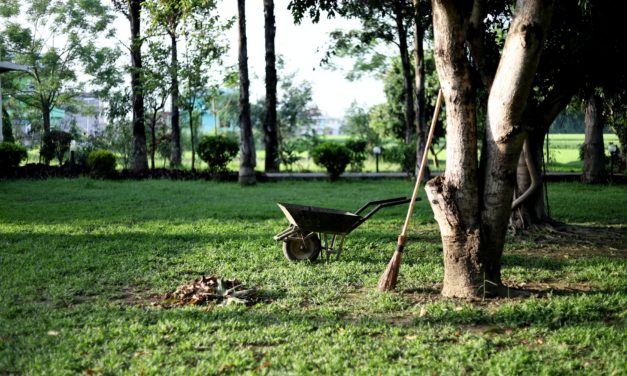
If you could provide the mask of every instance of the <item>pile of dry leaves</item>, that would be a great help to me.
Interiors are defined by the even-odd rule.
[[[164,307],[172,307],[188,305],[195,305],[218,304],[222,305],[235,304],[239,304],[252,305],[258,301],[257,293],[255,289],[247,289],[240,281],[233,279],[225,279],[215,276],[202,276],[202,277],[180,286],[173,292],[166,294],[161,300],[160,304]]]

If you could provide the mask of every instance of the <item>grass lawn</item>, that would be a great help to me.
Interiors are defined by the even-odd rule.
[[[408,194],[412,189],[409,181],[345,182],[294,182],[266,183],[244,189],[233,183],[152,181],[118,182],[77,179],[37,181],[0,181],[0,374],[322,374],[626,374],[627,260],[626,256],[627,190],[624,186],[583,186],[571,183],[550,184],[552,216],[597,229],[591,232],[579,231],[566,236],[548,232],[528,234],[509,241],[503,260],[503,275],[508,285],[544,291],[544,296],[475,302],[442,299],[437,295],[443,273],[439,235],[426,202],[419,201],[396,293],[378,293],[373,288],[392,254],[405,207],[383,210],[349,236],[341,260],[328,263],[288,263],[271,237],[286,227],[287,222],[274,203],[282,201],[354,210],[367,200]],[[205,274],[238,279],[258,289],[264,301],[253,306],[191,306],[167,309],[150,304],[155,298]]]

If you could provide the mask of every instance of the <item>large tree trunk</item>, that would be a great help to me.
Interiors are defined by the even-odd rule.
[[[585,124],[584,157],[584,164],[583,169],[582,182],[587,183],[602,183],[606,181],[607,177],[605,169],[605,153],[603,137],[603,126],[601,98],[596,95],[591,95],[586,101]]]
[[[477,296],[477,287],[482,281],[482,267],[480,259],[479,200],[477,176],[477,138],[475,90],[472,86],[470,65],[465,55],[465,43],[464,16],[451,1],[433,1],[433,18],[436,65],[446,104],[447,130],[446,166],[444,175],[428,182],[426,189],[436,220],[439,224],[444,254],[444,282],[442,294],[446,296]]]
[[[141,7],[141,0],[130,0],[129,7],[129,12],[131,28],[131,58],[132,62],[131,75],[131,79],[133,118],[133,168],[135,172],[146,171],[148,167],[146,144],[146,138],[144,120],[144,102],[142,82],[142,62],[141,49],[142,43],[140,27]]]
[[[452,0],[432,0],[436,65],[446,102],[447,118],[447,161],[445,174],[427,183],[427,193],[441,232],[444,254],[444,277],[442,294],[451,297],[478,297],[488,293],[501,292],[500,262],[508,220],[510,214],[517,162],[525,137],[521,122],[539,59],[541,49],[551,15],[552,3],[542,0],[519,0],[515,8],[517,13],[512,22],[489,96],[486,131],[480,172],[477,167],[477,136],[475,98],[465,44],[470,10]]]
[[[178,65],[177,46],[176,30],[170,32],[171,42],[171,111],[172,145],[171,156],[171,167],[180,167],[182,160],[180,117],[180,112],[178,103],[179,97]]]
[[[265,69],[266,77],[266,109],[264,123],[265,149],[266,153],[265,158],[265,172],[274,172],[279,170],[278,155],[277,109],[277,79],[276,64],[275,45],[274,41],[276,32],[274,11],[274,0],[264,0],[265,34],[265,57],[266,65]]]
[[[418,0],[413,0],[415,12],[414,45],[415,81],[415,123],[417,140],[416,147],[416,164],[415,173],[417,177],[426,145],[425,128],[426,119],[425,98],[425,81],[424,50],[423,45],[424,33],[420,21]],[[427,163],[423,175],[423,181],[427,181],[431,179],[430,170]]]
[[[395,4],[395,17],[397,33],[399,38],[399,49],[403,74],[403,85],[405,96],[405,143],[408,144],[411,142],[411,137],[413,132],[415,116],[413,94],[414,91],[412,79],[411,66],[407,42],[407,31],[405,25],[405,16],[403,11],[402,2],[397,1]]]
[[[239,38],[239,59],[240,87],[239,115],[240,131],[240,163],[239,176],[238,180],[241,185],[250,185],[256,183],[254,168],[256,164],[254,158],[254,141],[252,133],[252,126],[250,116],[249,87],[249,83],[247,59],[247,44],[246,29],[245,6],[245,0],[238,0],[238,16]]]

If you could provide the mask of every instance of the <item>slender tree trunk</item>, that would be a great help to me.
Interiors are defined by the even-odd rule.
[[[585,123],[584,160],[582,182],[587,183],[604,183],[607,179],[607,175],[605,169],[605,153],[603,137],[603,126],[601,98],[596,95],[592,95],[586,100]]]
[[[551,125],[557,117],[571,101],[573,91],[571,87],[554,89],[539,106],[529,112],[530,131],[527,138],[528,145],[520,156],[517,169],[515,195],[517,199],[530,192],[526,199],[513,210],[510,223],[514,230],[527,229],[545,225],[551,221],[544,199],[545,195],[543,183],[542,169],[544,156],[544,141]],[[537,174],[534,180],[532,177],[529,165]],[[535,190],[532,183],[536,179]],[[528,156],[526,148],[529,148]]]
[[[48,106],[44,106],[42,107],[43,127],[44,135],[48,134],[50,132],[51,128],[51,108]]]
[[[142,44],[141,33],[141,24],[140,20],[141,14],[141,0],[130,0],[129,7],[129,11],[131,27],[131,58],[132,62],[131,77],[133,120],[133,168],[136,172],[147,171],[148,167],[146,144],[146,138],[144,120],[144,101],[141,74],[142,76],[142,63],[141,48]]]
[[[266,77],[266,109],[264,122],[265,144],[265,172],[273,172],[279,170],[278,155],[277,112],[277,80],[276,63],[275,46],[274,42],[276,29],[275,25],[274,6],[274,0],[264,0],[265,32],[265,55],[266,65],[265,69]]]
[[[150,154],[151,162],[151,170],[154,171],[155,169],[155,164],[156,142],[156,134],[157,110],[155,109],[152,116],[151,121],[151,150]]]
[[[171,90],[170,94],[171,98],[171,117],[172,139],[171,164],[172,167],[180,167],[182,160],[181,135],[180,120],[180,112],[178,103],[179,99],[178,63],[176,30],[174,30],[170,33],[171,41]]]
[[[405,143],[408,144],[411,142],[411,137],[413,132],[415,119],[414,102],[413,96],[414,92],[409,54],[407,43],[407,31],[405,25],[405,18],[403,13],[402,2],[396,0],[395,5],[395,13],[396,27],[399,38],[399,50],[401,58],[401,62],[403,73],[403,85],[405,96]]]
[[[551,14],[552,2],[541,0],[519,0],[516,6],[516,15],[512,22],[489,96],[486,131],[480,172],[477,167],[477,136],[475,98],[466,46],[469,11],[463,5],[452,0],[432,0],[436,65],[446,102],[447,116],[447,163],[444,175],[428,182],[427,194],[441,231],[444,254],[444,277],[442,295],[454,297],[478,297],[486,293],[501,292],[500,262],[508,220],[510,214],[517,162],[526,135],[520,126]]]
[[[240,87],[239,114],[240,134],[240,157],[239,182],[242,185],[250,185],[256,183],[254,168],[256,164],[254,158],[254,142],[252,132],[252,126],[250,116],[249,87],[249,83],[247,59],[247,44],[246,29],[245,6],[245,0],[238,0],[238,16],[239,38],[239,59]]]
[[[195,135],[193,123],[193,105],[189,107],[192,109],[188,111],[189,119],[190,136],[191,144],[191,150],[192,154],[191,159],[191,170],[195,172]],[[193,103],[195,102],[195,98],[192,102]]]
[[[426,120],[425,97],[425,75],[423,42],[424,34],[420,20],[418,8],[418,0],[413,0],[415,12],[414,45],[415,81],[415,92],[416,96],[415,123],[417,139],[416,150],[416,168],[415,173],[417,177],[426,145],[425,128]],[[425,182],[431,179],[430,168],[426,164],[423,179]]]

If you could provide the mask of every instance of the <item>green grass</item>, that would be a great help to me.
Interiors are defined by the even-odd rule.
[[[512,285],[551,286],[548,297],[473,303],[437,297],[443,272],[438,231],[426,202],[419,201],[400,277],[399,293],[377,293],[373,288],[392,253],[405,207],[383,210],[349,236],[342,259],[329,263],[288,263],[271,237],[286,227],[287,222],[274,203],[282,201],[354,210],[366,200],[409,194],[412,185],[409,181],[270,183],[244,188],[231,183],[154,181],[116,182],[77,179],[37,181],[0,181],[0,374],[320,374],[586,374],[625,374],[627,285],[624,232],[611,232],[597,244],[580,237],[559,238],[556,244],[549,235],[529,235],[509,242],[503,259],[505,280]],[[549,185],[553,217],[591,226],[611,225],[622,228],[627,221],[627,190],[621,186],[589,187],[563,183]],[[171,291],[181,284],[205,274],[236,278],[259,289],[265,302],[252,306],[161,308],[150,304],[151,297]]]

